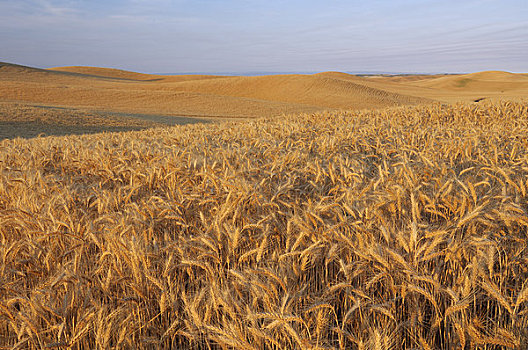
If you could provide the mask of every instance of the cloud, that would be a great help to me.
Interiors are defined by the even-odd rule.
[[[30,0],[0,1],[0,40],[2,46],[0,59],[38,66],[76,65],[80,64],[122,67],[127,69],[160,72],[165,71],[306,70],[362,70],[427,71],[470,70],[471,62],[485,63],[528,69],[524,56],[528,56],[528,27],[525,20],[528,6],[514,6],[512,1],[482,3],[476,0],[460,3],[454,0],[438,1],[401,0],[396,2],[375,1],[359,3],[342,0],[329,0],[327,4],[314,0],[271,0],[267,1],[241,0]]]
[[[70,1],[63,1],[41,0],[35,0],[36,4],[42,9],[45,14],[53,16],[66,16],[80,13],[77,9],[72,6],[75,4]]]

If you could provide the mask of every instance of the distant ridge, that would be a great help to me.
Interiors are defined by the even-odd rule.
[[[485,71],[483,72],[479,72],[455,76],[447,76],[418,83],[417,85],[432,88],[447,90],[459,90],[482,91],[503,91],[522,90],[528,88],[528,76],[522,74],[518,74],[502,71]]]
[[[20,73],[27,72],[25,73],[36,72],[46,72],[46,70],[38,68],[11,63],[4,62],[0,62],[0,72],[4,74],[13,72]]]
[[[138,73],[119,69],[109,68],[104,68],[84,66],[68,66],[64,67],[58,67],[47,69],[53,71],[83,74],[111,78],[116,78],[134,80],[152,80],[155,76],[148,74]]]
[[[199,75],[222,76],[248,76],[281,75],[312,75],[329,72],[327,71],[241,71],[243,72],[237,71],[233,72],[229,71],[220,71],[216,72],[212,71],[205,71],[189,72],[183,71],[181,72],[160,72],[150,73],[153,75],[169,76],[180,75]],[[378,71],[338,71],[345,74],[360,76],[413,76],[420,75],[424,76],[435,75],[452,75],[467,74],[465,73],[433,72],[432,73],[418,72],[400,72]]]
[[[182,81],[212,78],[216,78],[219,76],[213,75],[208,75],[192,74],[176,76],[170,75],[163,75],[140,73],[112,68],[105,68],[85,66],[70,66],[68,67],[58,67],[47,69],[51,71],[73,73],[105,78],[109,78],[129,80],[140,81]]]
[[[370,109],[407,105],[428,104],[437,101],[443,102],[472,101],[485,99],[510,97],[521,98],[528,96],[528,75],[494,71],[457,75],[388,75],[362,76],[341,72],[331,71],[312,74],[286,74],[254,76],[182,75],[158,75],[139,73],[113,68],[74,66],[43,69],[8,63],[0,63],[0,102],[109,111],[122,113],[217,118],[246,118],[279,116],[283,114],[313,113],[324,110],[347,110]]]

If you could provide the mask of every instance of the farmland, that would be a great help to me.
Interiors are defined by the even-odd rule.
[[[422,349],[512,349],[528,343],[528,104],[524,101],[484,101],[477,103],[437,103],[357,111],[316,111],[242,121],[229,121],[100,134],[0,141],[0,348],[76,348],[363,349],[415,348]],[[452,76],[439,81],[461,90]]]

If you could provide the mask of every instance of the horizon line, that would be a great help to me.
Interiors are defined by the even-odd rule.
[[[297,74],[310,75],[328,72],[336,72],[360,76],[368,76],[385,75],[390,76],[423,75],[460,75],[491,71],[500,71],[517,74],[528,74],[528,72],[512,71],[497,69],[491,69],[468,72],[430,71],[400,71],[354,70],[304,70],[297,71],[291,70],[258,70],[236,71],[194,71],[172,72],[150,72],[126,68],[84,65],[71,65],[46,67],[29,65],[4,61],[0,59],[0,63],[9,64],[39,69],[54,69],[68,67],[78,67],[112,69],[122,70],[137,73],[156,75],[205,75],[228,76],[252,76],[275,75],[286,75]]]

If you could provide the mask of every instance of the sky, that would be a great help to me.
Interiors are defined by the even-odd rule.
[[[234,73],[261,72],[316,72],[320,71],[418,73],[459,73],[489,70],[504,70],[514,72],[528,72],[528,0],[360,0],[261,0],[0,0],[0,61],[44,68],[75,65],[109,67],[149,73],[229,72]]]

